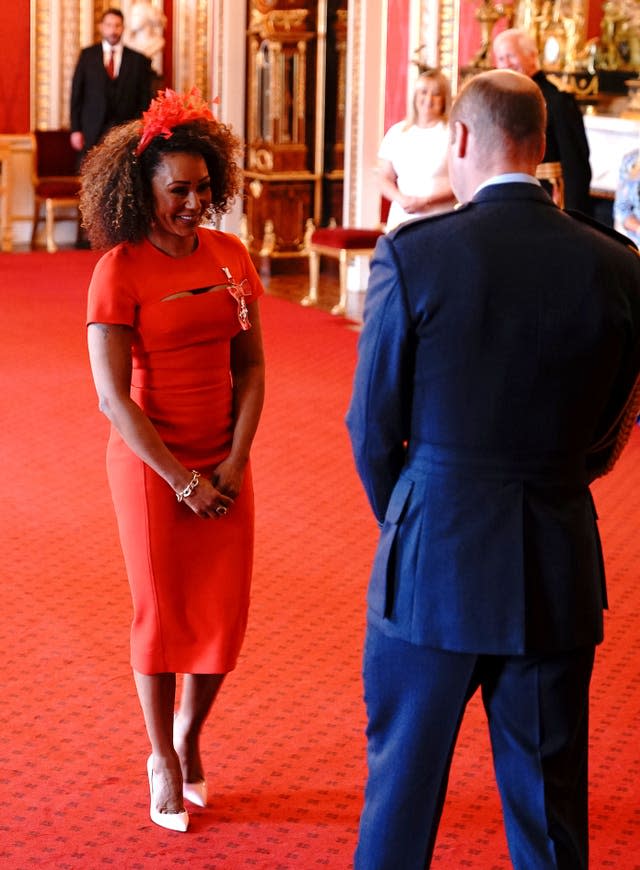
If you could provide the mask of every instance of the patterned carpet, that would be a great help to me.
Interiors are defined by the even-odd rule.
[[[188,834],[170,834],[149,822],[145,761],[149,750],[128,664],[129,596],[103,467],[107,425],[97,409],[85,351],[84,296],[95,255],[89,252],[0,255],[0,330],[2,494],[0,641],[3,691],[0,709],[0,868],[194,868],[198,870],[348,868],[351,862],[365,773],[360,668],[366,578],[377,532],[352,467],[344,420],[358,337],[350,322],[270,296],[262,304],[268,365],[268,399],[254,454],[257,519],[256,563],[249,631],[239,666],[226,683],[204,735],[204,756],[213,797],[208,810],[193,809]],[[608,563],[611,610],[606,623],[606,642],[598,652],[593,689],[591,791],[593,868],[640,869],[640,752],[637,745],[640,720],[639,583],[640,431],[636,431],[618,469],[595,487]],[[467,712],[454,762],[449,795],[433,865],[436,870],[508,870],[509,864],[481,709],[475,698]]]

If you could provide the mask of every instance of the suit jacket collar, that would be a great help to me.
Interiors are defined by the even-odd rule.
[[[471,203],[498,201],[526,200],[535,201],[555,207],[553,201],[543,188],[537,185],[524,182],[509,183],[490,185],[483,188],[472,198]]]

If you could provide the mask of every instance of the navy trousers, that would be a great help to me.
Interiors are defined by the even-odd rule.
[[[588,863],[588,698],[595,648],[591,647],[547,656],[500,656],[460,654],[418,646],[389,637],[369,625],[365,644],[364,663],[365,699],[368,717],[367,738],[368,778],[355,858],[355,870],[423,870],[430,865],[447,786],[451,760],[466,704],[480,687],[490,732],[495,773],[500,794],[510,855],[515,870],[586,870]]]

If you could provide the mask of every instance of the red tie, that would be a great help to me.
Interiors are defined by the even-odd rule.
[[[111,49],[110,56],[106,66],[107,73],[110,79],[115,79],[115,49]]]

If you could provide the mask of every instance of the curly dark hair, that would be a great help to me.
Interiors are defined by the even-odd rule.
[[[98,145],[89,152],[83,163],[81,171],[82,182],[80,204],[83,224],[93,248],[110,248],[122,242],[139,242],[145,237],[154,217],[153,198],[151,183],[156,170],[165,154],[184,153],[201,156],[205,161],[211,181],[211,215],[220,215],[228,211],[241,183],[241,171],[237,161],[240,151],[240,141],[228,126],[213,120],[195,119],[176,126],[168,139],[157,135],[138,158],[133,153],[140,139],[141,125],[139,119],[113,128]]]

